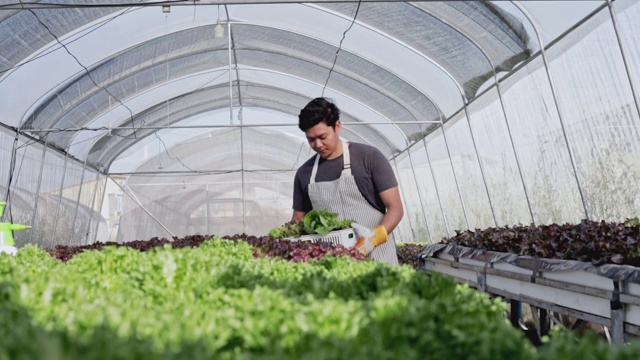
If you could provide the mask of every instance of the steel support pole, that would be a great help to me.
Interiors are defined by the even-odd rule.
[[[242,215],[243,231],[246,235],[247,231],[246,207],[245,190],[245,181],[244,156],[244,152],[243,131],[241,127],[240,131],[240,135],[241,157],[241,195]]]
[[[494,224],[497,228],[498,223],[495,211],[489,190],[485,175],[484,168],[479,155],[475,138],[471,124],[467,106],[464,106],[464,111],[471,137],[475,155],[476,155],[476,159],[479,166],[480,171],[483,183],[485,190],[494,222]]]
[[[106,195],[106,191],[108,182],[110,177],[105,174],[104,186],[103,186],[101,194],[102,194],[100,201],[99,209],[98,210],[101,215],[102,212],[102,208],[104,204],[104,199]],[[94,235],[92,243],[96,243],[97,239],[100,223],[98,219],[98,224]],[[108,235],[109,233],[109,238],[105,239],[105,241],[109,241],[110,237],[111,231],[107,231]],[[107,222],[107,230],[109,230],[108,223],[108,219]]]
[[[229,105],[230,125],[233,125],[233,96],[232,73],[232,66],[231,43],[231,26],[230,22],[227,22],[228,38],[228,59],[229,67],[228,65],[229,71]]]
[[[33,236],[36,231],[34,231],[36,228],[36,223],[37,211],[39,202],[41,185],[44,169],[44,164],[46,155],[46,151],[48,142],[48,137],[43,146],[42,152],[40,172],[38,177],[37,186],[34,196],[33,215],[32,213],[31,223],[32,229],[29,235],[29,243],[33,243]]]
[[[526,9],[516,2],[512,2],[529,20],[533,27],[540,46],[540,50],[544,65],[545,72],[549,83],[551,92],[558,117],[561,127],[563,137],[566,145],[574,175],[578,189],[579,195],[582,202],[584,212],[586,219],[590,219],[588,208],[584,195],[582,185],[579,178],[575,157],[568,138],[565,121],[561,111],[553,79],[550,71],[550,67],[543,40],[542,39],[538,27],[526,10]]]
[[[95,201],[97,197],[97,194],[99,190],[99,173],[96,173],[95,185],[92,196],[91,205],[91,211],[90,215],[85,234],[85,237],[84,244],[88,243],[89,234],[91,233],[91,227],[93,220],[93,216],[96,211],[95,206]],[[97,228],[96,226],[96,230],[97,232]]]
[[[471,227],[468,217],[465,204],[457,177],[454,164],[452,159],[451,154],[446,135],[445,126],[444,121],[441,120],[441,127],[445,146],[453,174],[454,180],[458,193],[462,208],[464,217],[466,225],[469,230]],[[466,108],[466,101],[463,106]]]
[[[454,80],[454,82],[458,87],[463,104],[463,108],[472,139],[473,146],[480,169],[481,175],[487,195],[487,197],[494,221],[496,227],[498,223],[494,208],[489,191],[484,170],[479,155],[472,128],[471,127],[468,109],[468,101],[464,89],[459,86],[458,82]],[[484,50],[481,45],[476,42],[473,37],[469,36],[463,32],[459,30],[457,26],[450,24],[445,21],[444,23],[448,25],[454,31],[455,31],[475,45],[485,58],[494,72],[496,67],[491,59]],[[455,174],[455,170],[452,165],[452,168],[460,196],[467,227],[470,227],[465,205],[457,179]],[[443,135],[446,143],[446,137],[444,137],[444,127],[442,124]]]
[[[59,222],[59,218],[61,202],[62,195],[64,187],[67,169],[69,155],[70,154],[66,153],[65,159],[63,167],[63,172],[62,177],[59,194],[58,195],[58,199],[56,209],[56,213],[54,223],[54,227],[52,233],[51,244],[55,245],[55,243],[57,228]]]
[[[127,192],[125,188],[114,180],[114,182],[123,192],[125,194],[131,198],[144,212],[148,215],[159,225],[173,237],[175,237],[174,233],[172,232],[163,224],[152,214],[149,212],[137,198],[134,194],[129,194],[131,193]]]
[[[429,227],[426,212],[424,205],[424,200],[421,193],[420,188],[416,174],[414,165],[412,160],[410,148],[407,148],[407,156],[408,156],[412,171],[414,180],[418,191],[418,196],[421,206],[422,210],[422,214],[425,222],[425,226],[429,242],[433,241]]]
[[[638,92],[635,86],[631,75],[630,68],[628,63],[627,56],[628,52],[621,38],[618,23],[616,14],[611,0],[607,0],[608,8],[611,16],[614,29],[616,37],[623,61],[628,80],[629,80],[631,90],[634,100],[636,110],[640,118],[640,101],[638,96]]]
[[[86,167],[87,159],[85,159],[85,161],[82,166],[82,169],[79,188],[76,203],[76,207],[72,223],[74,230],[76,229],[76,222],[78,213],[80,206],[80,201],[83,187],[84,183],[84,176],[86,171]],[[74,237],[75,237],[76,231],[72,231]]]
[[[210,206],[209,201],[210,203],[209,188],[209,183],[205,184],[206,207],[206,229],[207,235],[211,235],[210,222],[210,218],[211,214],[210,210]]]
[[[452,236],[447,220],[443,205],[441,199],[439,190],[432,164],[429,154],[427,145],[426,138],[423,138],[424,145],[425,149],[425,152],[429,166],[431,174],[435,189],[437,199],[441,212],[447,236]]]
[[[17,145],[19,138],[19,130],[16,130],[14,140],[12,147],[9,174],[7,181],[7,185],[5,193],[3,200],[7,202],[7,206],[10,207],[11,205],[9,202],[10,190],[13,173],[15,166],[17,155],[18,145]],[[4,212],[7,213],[7,211]]]
[[[624,328],[625,312],[624,306],[620,300],[621,285],[621,281],[613,281],[614,287],[612,294],[612,297],[610,301],[610,322],[611,334],[612,342],[616,344],[620,345],[624,344],[625,338]]]
[[[522,186],[524,192],[527,205],[530,215],[532,223],[536,224],[533,210],[529,195],[527,190],[522,168],[510,125],[508,119],[501,90],[500,84],[497,77],[497,74],[494,68],[494,76],[496,84],[496,88],[499,98],[500,103],[504,118],[505,124],[514,156],[518,172]]]

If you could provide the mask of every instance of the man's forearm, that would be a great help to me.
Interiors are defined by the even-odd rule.
[[[302,211],[298,211],[294,210],[291,221],[295,223],[297,223],[301,221],[304,217],[306,214],[306,212]]]
[[[383,225],[387,231],[387,233],[391,233],[396,227],[403,217],[404,213],[403,207],[398,187],[396,186],[380,193],[380,196],[386,207],[386,212],[380,224]]]
[[[389,208],[388,209],[381,222],[381,225],[383,225],[387,231],[387,233],[391,233],[394,230],[401,220],[404,214],[403,208],[401,207]]]

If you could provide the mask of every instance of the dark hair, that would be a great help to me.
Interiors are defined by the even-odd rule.
[[[335,127],[336,121],[339,120],[340,112],[337,106],[327,98],[318,97],[312,100],[302,109],[299,115],[299,127],[303,132],[313,127],[321,122],[325,122],[327,126]]]

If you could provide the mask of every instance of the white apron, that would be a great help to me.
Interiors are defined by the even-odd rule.
[[[338,214],[338,220],[348,219],[355,220],[357,223],[370,228],[379,225],[384,215],[378,210],[369,204],[369,203],[360,192],[350,169],[350,159],[348,143],[342,141],[344,163],[341,175],[337,180],[326,182],[315,182],[320,157],[318,153],[316,157],[308,188],[308,192],[312,205],[313,209],[323,209]],[[392,265],[398,265],[398,261],[395,242],[392,234],[389,234],[388,241],[374,248],[370,254],[370,258],[382,262],[386,262]]]

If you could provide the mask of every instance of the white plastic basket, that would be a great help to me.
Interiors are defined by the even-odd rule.
[[[348,248],[353,247],[356,243],[357,239],[353,228],[349,228],[345,229],[332,231],[324,235],[315,234],[311,235],[303,235],[298,238],[288,238],[288,240],[295,241],[329,242],[335,244],[340,244]]]

